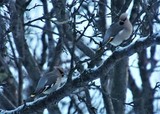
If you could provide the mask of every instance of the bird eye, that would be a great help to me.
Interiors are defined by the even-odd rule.
[[[64,74],[63,70],[58,68],[58,69],[62,76],[64,75]]]
[[[127,18],[123,18],[125,19],[120,19],[120,22],[125,22]]]
[[[125,18],[121,21],[124,21],[128,18]]]
[[[119,22],[120,25],[123,25],[127,18],[123,18],[125,19],[121,19]]]

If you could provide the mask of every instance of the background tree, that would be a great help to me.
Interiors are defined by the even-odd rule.
[[[154,114],[160,112],[159,102],[159,90],[160,86],[159,67],[159,48],[158,44],[160,44],[159,25],[160,21],[159,14],[160,14],[159,9],[160,1],[156,0],[120,0],[114,0],[110,1],[104,0],[15,0],[2,0],[0,3],[0,82],[0,109],[1,113],[21,113],[23,114],[42,113],[46,107],[50,114],[69,114],[78,113],[101,114]],[[117,21],[120,14],[127,11],[128,13],[134,29],[133,33],[128,41],[124,42],[120,45],[124,48],[115,48],[109,44],[104,48],[100,48],[102,39],[110,23]],[[45,72],[53,71],[53,67],[58,65],[64,68],[67,77],[66,81],[60,89],[49,95],[36,100],[30,99],[30,95],[32,94],[41,75]]]

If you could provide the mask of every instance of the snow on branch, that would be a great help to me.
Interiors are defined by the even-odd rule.
[[[38,99],[32,102],[27,102],[20,106],[15,109],[11,110],[4,110],[0,109],[0,113],[4,114],[23,113],[31,113],[36,110],[38,113],[38,111],[43,109],[49,105],[54,104],[55,104],[60,101],[60,100],[66,96],[70,95],[71,93],[77,89],[82,87],[87,86],[88,82],[89,82],[98,78],[103,75],[106,75],[115,64],[118,61],[125,57],[128,57],[132,55],[137,52],[140,52],[148,47],[155,45],[160,44],[160,34],[154,34],[152,35],[147,37],[136,41],[135,43],[130,44],[130,45],[125,47],[122,49],[114,51],[112,55],[98,68],[93,70],[91,69],[85,70],[79,77],[79,78],[74,79],[72,82],[68,83],[67,83],[61,88],[57,91],[49,95]]]

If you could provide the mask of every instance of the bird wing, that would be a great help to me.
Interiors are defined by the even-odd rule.
[[[55,85],[58,75],[57,76],[55,71],[51,72],[49,72],[45,74],[44,75],[42,78],[41,77],[38,83],[37,88],[36,88],[34,93],[36,94],[41,93],[46,90],[50,88],[50,87]],[[49,78],[46,78],[47,77]]]
[[[106,32],[104,37],[103,40],[102,45],[104,45],[109,42],[112,41],[117,34],[118,32],[119,34],[119,30],[120,31],[124,28],[120,25],[119,25],[118,21],[117,23],[112,24]]]
[[[57,80],[58,76],[56,72],[50,72],[48,75],[48,80],[46,84],[44,85],[50,85],[54,86]],[[47,75],[46,74],[46,76],[47,76]]]

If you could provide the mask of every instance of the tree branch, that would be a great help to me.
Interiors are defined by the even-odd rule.
[[[77,89],[85,86],[91,81],[96,79],[103,75],[106,75],[115,64],[118,61],[125,57],[128,57],[132,55],[137,52],[140,52],[150,46],[157,45],[155,44],[160,44],[160,34],[155,34],[151,36],[149,36],[146,38],[142,38],[135,42],[127,46],[122,49],[117,50],[113,52],[113,53],[98,69],[94,70],[90,69],[83,72],[79,77],[79,78],[74,79],[71,83],[68,83],[62,87],[62,88],[55,92],[47,96],[40,98],[35,101],[26,103],[25,105],[22,105],[13,110],[0,110],[0,112],[6,113],[9,114],[18,112],[25,113],[30,113],[36,110],[40,110],[50,104],[55,104],[60,101],[60,100],[66,96],[67,96]]]

